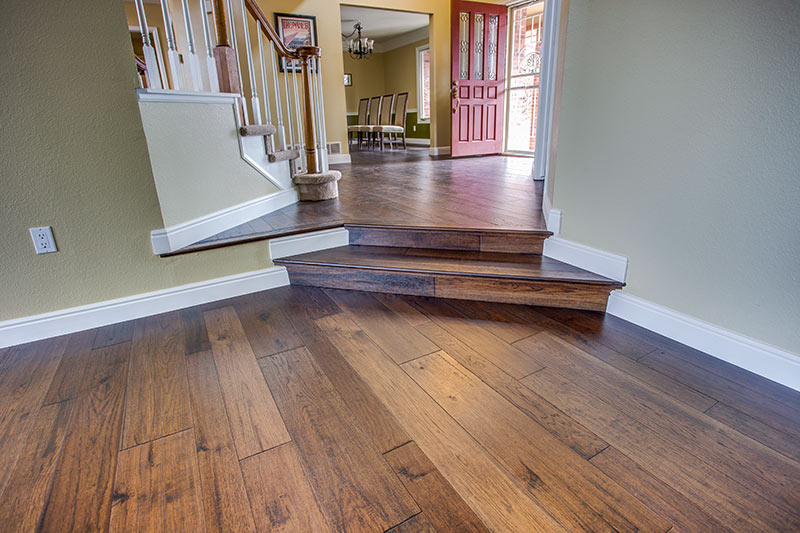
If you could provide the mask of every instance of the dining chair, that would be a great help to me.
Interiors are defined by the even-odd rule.
[[[393,118],[388,125],[381,125],[376,129],[381,138],[381,149],[383,149],[384,139],[383,141],[384,134],[388,134],[389,138],[389,143],[390,149],[393,145],[393,137],[396,141],[398,135],[402,135],[403,150],[407,148],[405,135],[407,110],[409,93],[405,92],[397,95],[394,101],[393,112]]]
[[[390,126],[392,123],[392,116],[395,98],[395,94],[387,94],[381,97],[381,110],[378,125],[373,129],[375,140],[380,142],[380,148],[382,152],[384,149],[384,143],[383,128]]]
[[[353,137],[357,136],[359,145],[360,147],[361,139],[361,132],[359,129],[360,126],[368,125],[368,121],[370,102],[370,98],[363,98],[359,100],[357,124],[348,126],[348,143],[350,146]]]

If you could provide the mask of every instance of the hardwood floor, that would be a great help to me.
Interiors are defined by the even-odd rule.
[[[800,394],[618,319],[593,312],[292,286],[6,349],[0,355],[0,511],[2,531],[517,531],[798,531],[800,525]]]
[[[546,226],[541,210],[542,183],[531,180],[532,158],[494,156],[464,159],[430,158],[427,149],[410,149],[406,152],[352,152],[352,164],[332,166],[342,172],[338,199],[319,202],[300,202],[231,229],[175,252],[184,253],[221,246],[340,226],[345,223],[450,228],[545,230]]]

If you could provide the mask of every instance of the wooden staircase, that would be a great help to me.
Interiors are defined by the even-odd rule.
[[[610,291],[621,288],[624,284],[547,257],[542,256],[543,243],[552,233],[545,231],[527,231],[410,227],[369,225],[347,225],[350,245],[278,259],[273,262],[286,267],[292,284],[435,297],[536,305],[600,311],[604,311]]]

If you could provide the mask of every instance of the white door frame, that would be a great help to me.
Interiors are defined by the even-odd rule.
[[[543,199],[547,196],[548,179],[552,179],[549,175],[549,160],[552,136],[556,73],[558,55],[560,52],[558,48],[562,0],[545,0],[542,52],[542,61],[540,83],[540,98],[538,114],[537,134],[533,175],[534,179],[545,180],[545,192]],[[544,213],[546,218],[549,213]]]

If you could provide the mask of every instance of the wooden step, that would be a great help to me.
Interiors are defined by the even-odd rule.
[[[622,287],[624,284],[541,255],[376,246],[362,245],[349,245],[275,260],[274,264],[286,266],[292,284],[424,296],[547,306],[600,311],[604,311],[610,291]]]
[[[553,234],[545,230],[510,230],[403,226],[356,224],[345,224],[350,236],[349,240],[350,244],[359,245],[474,251],[541,254],[544,240]]]

